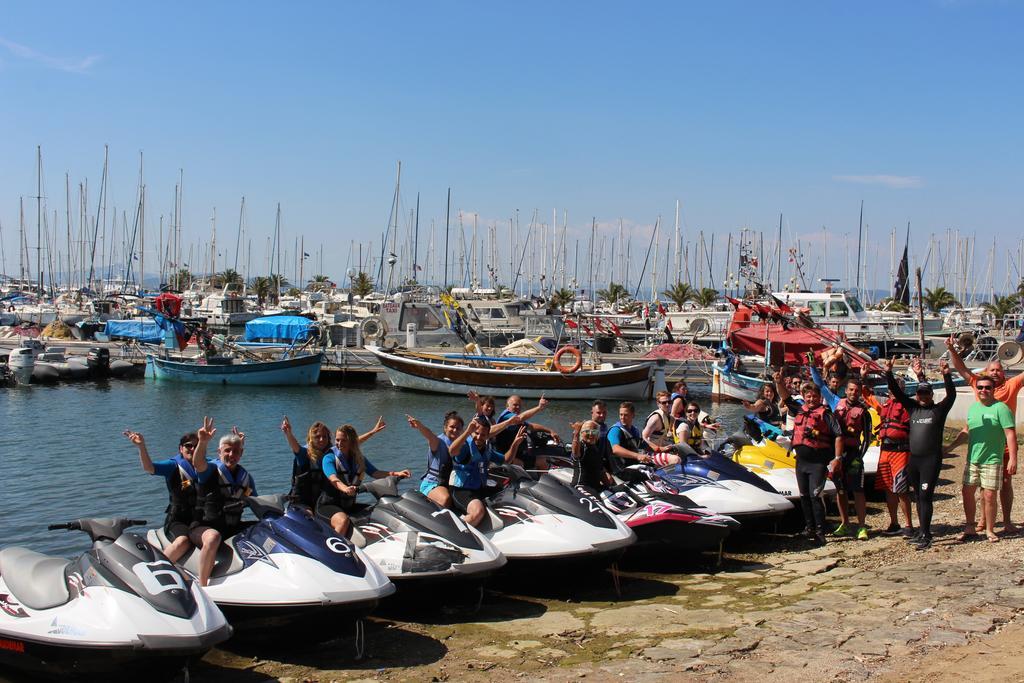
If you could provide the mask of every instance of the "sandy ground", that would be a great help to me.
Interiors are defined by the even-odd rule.
[[[426,605],[388,604],[367,625],[368,656],[356,661],[349,633],[325,644],[303,643],[214,650],[192,669],[192,681],[471,680],[681,680],[790,681],[799,676],[813,680],[946,680],[967,676],[974,680],[1024,680],[1024,658],[1016,656],[1024,644],[1024,536],[1004,537],[1000,543],[954,541],[963,520],[959,481],[963,457],[948,459],[937,496],[935,522],[936,542],[931,550],[919,553],[899,538],[839,539],[818,549],[793,536],[794,524],[731,538],[721,566],[713,555],[674,558],[665,554],[627,557],[620,566],[618,591],[611,571],[595,571],[567,578],[538,576],[490,585],[478,610],[471,595],[431,595]],[[883,502],[869,501],[869,525],[880,530],[889,523]],[[1017,477],[1018,510],[1024,509],[1024,477]]]

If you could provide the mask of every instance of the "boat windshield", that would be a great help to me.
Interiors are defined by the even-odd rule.
[[[864,312],[864,308],[857,297],[853,295],[847,295],[846,299],[850,309],[855,313],[859,313]]]

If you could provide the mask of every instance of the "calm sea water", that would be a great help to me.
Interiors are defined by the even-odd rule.
[[[404,486],[416,485],[425,468],[427,446],[422,436],[408,425],[404,415],[411,414],[438,432],[444,412],[454,409],[471,416],[473,406],[466,398],[400,392],[383,382],[364,388],[321,387],[243,388],[146,381],[71,384],[0,390],[0,418],[4,427],[0,455],[0,546],[26,545],[37,551],[71,556],[89,546],[85,534],[47,531],[46,525],[88,516],[129,516],[148,520],[153,527],[162,523],[168,496],[162,478],[148,475],[140,467],[136,448],[121,434],[126,428],[143,432],[153,460],[174,456],[180,436],[199,427],[204,414],[215,418],[219,438],[236,425],[248,436],[243,464],[255,478],[260,494],[288,491],[292,456],[279,427],[282,417],[288,414],[300,444],[311,422],[321,420],[333,428],[349,422],[361,433],[372,428],[378,416],[383,416],[388,427],[364,444],[364,452],[380,469],[411,469],[413,476]],[[589,417],[589,401],[554,401],[534,420],[569,436],[568,422]],[[695,386],[690,389],[710,413],[719,415],[727,427],[737,428],[743,410],[734,405],[711,406],[706,389]],[[640,418],[654,408],[654,401],[636,406]],[[610,423],[615,421],[615,402],[610,402]]]

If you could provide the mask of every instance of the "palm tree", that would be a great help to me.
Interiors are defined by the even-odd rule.
[[[669,289],[664,291],[662,294],[676,304],[678,310],[682,310],[683,305],[689,301],[694,299],[696,293],[688,283],[677,282]]]
[[[981,308],[987,312],[992,314],[998,327],[1002,327],[1003,318],[1016,312],[1020,309],[1020,300],[1014,295],[1003,296],[995,295],[993,302],[986,302],[981,304]]]
[[[562,310],[570,303],[574,300],[574,292],[570,289],[563,288],[553,291],[551,294],[548,301],[548,306],[557,310]]]
[[[193,277],[190,271],[186,268],[180,268],[172,277],[172,282],[176,288],[180,290],[187,289],[193,283]]]
[[[330,289],[332,284],[328,275],[318,274],[312,277],[306,288],[311,291],[325,291]]]
[[[610,282],[609,287],[606,289],[596,291],[597,296],[607,302],[614,309],[620,300],[628,298],[629,294],[625,287],[618,283]]]
[[[256,294],[258,301],[258,305],[262,307],[273,291],[273,282],[269,277],[261,276],[250,279],[249,288]]]
[[[877,310],[906,313],[910,311],[909,306],[892,297],[888,297],[879,301],[877,305],[873,308]]]
[[[360,271],[357,275],[352,278],[351,287],[350,289],[353,295],[363,297],[367,296],[374,291],[374,281],[366,272]]]
[[[706,287],[695,292],[692,297],[693,301],[703,308],[709,307],[719,298],[719,293],[717,289]]]
[[[941,309],[952,306],[958,306],[959,304],[954,295],[943,287],[938,287],[935,289],[925,289],[923,300],[924,306],[934,314],[938,314]]]

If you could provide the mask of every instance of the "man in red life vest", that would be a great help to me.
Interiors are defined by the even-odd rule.
[[[830,467],[834,469],[839,465],[843,451],[842,429],[831,410],[823,404],[819,388],[813,382],[806,382],[801,389],[804,400],[802,404],[795,400],[781,373],[776,373],[776,384],[778,391],[794,420],[793,446],[796,454],[796,464],[795,469],[801,504],[806,526],[803,534],[821,544],[826,543],[825,510],[821,497]]]
[[[909,538],[915,534],[910,502],[908,467],[910,457],[909,444],[910,415],[900,402],[890,397],[884,405],[869,389],[863,388],[862,397],[868,407],[875,409],[880,418],[878,433],[880,452],[877,474],[875,480],[875,490],[884,491],[890,522],[883,535],[891,536],[901,534]],[[902,511],[907,524],[901,528],[898,518],[898,511]],[[905,383],[901,376],[895,379],[902,390]],[[865,364],[861,369],[862,376],[868,373],[869,367]]]
[[[864,490],[864,469],[863,456],[871,440],[871,421],[869,413],[861,400],[862,385],[859,379],[851,378],[846,385],[845,397],[836,408],[835,414],[841,428],[843,449],[841,461],[838,467],[833,470],[833,478],[838,490],[838,503],[841,520],[839,527],[833,532],[837,536],[849,535],[853,530],[849,523],[848,497],[853,497],[858,523],[857,540],[868,540],[868,534],[866,526],[866,500]]]

